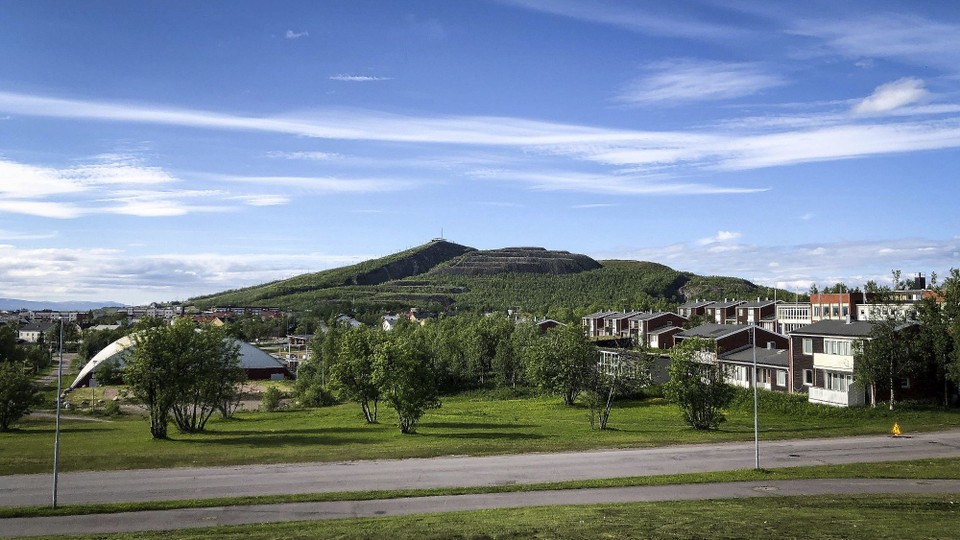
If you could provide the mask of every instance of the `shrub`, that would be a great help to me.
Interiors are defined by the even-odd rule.
[[[260,410],[268,412],[274,412],[282,408],[282,402],[284,395],[280,389],[274,386],[270,386],[262,395],[260,406]]]

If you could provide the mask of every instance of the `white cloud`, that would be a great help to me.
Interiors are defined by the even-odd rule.
[[[292,30],[287,30],[285,34],[285,39],[297,39],[309,36],[308,31],[296,32]]]
[[[733,241],[741,237],[743,233],[737,232],[720,230],[715,236],[698,240],[697,243],[704,246],[712,244],[715,244]]]
[[[606,208],[615,207],[619,205],[608,203],[595,203],[591,204],[585,204],[575,205],[571,208],[579,209],[583,209]]]
[[[280,186],[296,188],[315,192],[334,193],[373,193],[387,191],[393,191],[410,189],[418,185],[418,182],[399,179],[394,179],[322,177],[266,176],[259,177],[247,176],[212,175],[209,177],[225,182],[245,183],[272,186]]]
[[[943,276],[949,268],[960,267],[960,243],[957,238],[945,239],[904,238],[882,241],[869,240],[787,245],[757,245],[731,241],[720,244],[724,249],[715,249],[717,244],[696,241],[665,246],[653,246],[611,253],[591,254],[597,259],[631,259],[656,261],[678,269],[705,275],[721,275],[741,277],[763,285],[789,285],[792,290],[806,290],[812,284],[832,284],[841,280],[851,286],[863,285],[869,279],[883,283],[890,281],[890,269],[901,269],[905,274],[934,271]]]
[[[0,240],[4,241],[19,240],[43,240],[56,238],[59,234],[55,232],[43,233],[36,232],[26,233],[0,229]]]
[[[114,300],[133,304],[165,299],[179,299],[240,286],[246,286],[358,262],[374,257],[368,254],[336,255],[312,252],[235,254],[231,253],[169,253],[140,257],[115,249],[26,249],[0,244],[0,296],[47,300]]]
[[[479,179],[491,179],[503,181],[514,181],[527,184],[533,189],[547,191],[571,191],[604,194],[639,195],[706,195],[763,192],[766,188],[727,187],[714,185],[693,183],[677,183],[634,176],[612,175],[579,173],[564,171],[541,171],[537,172],[497,170],[477,170],[468,174]]]
[[[782,85],[787,82],[780,76],[768,73],[761,65],[753,63],[727,63],[682,59],[655,63],[647,67],[651,74],[633,81],[624,88],[617,97],[618,101],[631,104],[662,103],[680,103],[684,102],[725,100],[757,94],[768,88]]]
[[[906,77],[898,80],[881,85],[869,96],[861,101],[853,108],[853,112],[859,114],[871,114],[886,113],[902,107],[921,101],[927,97],[928,93],[922,80],[910,77]]]
[[[902,120],[887,118],[882,122],[830,113],[809,116],[807,124],[767,123],[758,134],[758,127],[723,125],[680,131],[642,131],[601,128],[506,117],[486,117],[408,116],[361,110],[324,110],[265,118],[237,116],[203,111],[47,98],[0,92],[0,110],[23,115],[108,121],[148,123],[210,129],[267,132],[328,139],[413,143],[451,147],[489,146],[506,159],[527,161],[541,157],[562,157],[626,169],[641,179],[615,179],[602,172],[597,183],[587,178],[562,174],[555,180],[548,179],[549,170],[522,179],[545,188],[640,194],[726,193],[758,191],[665,180],[717,170],[732,171],[925,150],[960,148],[960,119],[950,112],[950,106],[943,110],[925,110]],[[33,172],[53,190],[63,189],[61,179],[42,170]],[[909,107],[894,110],[893,114],[906,114]],[[505,154],[503,149],[516,149],[522,152]]]
[[[832,20],[818,19],[805,19],[792,23],[794,33],[821,39],[834,51],[852,58],[892,58],[926,66],[934,65],[955,73],[957,69],[957,52],[960,48],[960,24],[941,22],[903,13],[877,13],[858,17],[854,25],[840,17]]]
[[[688,12],[688,17],[678,18],[669,9],[658,10],[657,3],[640,5],[604,0],[585,2],[578,0],[500,0],[501,2],[519,7],[588,22],[614,26],[635,32],[660,36],[684,37],[695,39],[730,39],[744,33],[740,29],[732,27],[694,20],[695,13]]]
[[[387,77],[368,76],[345,74],[339,74],[328,77],[331,80],[350,82],[370,82],[392,80],[391,78]]]
[[[260,195],[246,195],[234,197],[241,201],[250,206],[262,207],[267,206],[275,206],[288,204],[290,201],[289,197],[281,195],[265,194]]]
[[[316,151],[298,151],[294,152],[273,151],[267,152],[267,156],[271,158],[277,158],[295,160],[329,161],[339,159],[343,157],[341,154]]]

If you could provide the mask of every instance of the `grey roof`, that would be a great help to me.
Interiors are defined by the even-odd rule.
[[[673,313],[663,312],[642,312],[630,317],[630,320],[649,320],[660,316],[669,315],[680,317],[683,317]]]
[[[790,333],[790,335],[831,336],[861,338],[868,337],[876,322],[872,321],[853,321],[849,322],[841,320],[823,320],[812,324],[804,326]],[[914,322],[904,322],[898,324],[898,330],[917,324]]]
[[[771,349],[760,347],[749,347],[749,346],[736,351],[722,355],[718,359],[728,362],[752,364],[754,351],[756,351],[756,359],[758,365],[779,367],[788,367],[789,355],[787,349]]]
[[[611,315],[619,313],[615,311],[600,311],[595,313],[584,316],[583,319],[601,319]]]
[[[694,328],[686,330],[677,335],[681,337],[700,337],[704,338],[715,339],[729,335],[740,331],[749,329],[751,326],[743,325],[706,323]]]
[[[608,317],[604,317],[613,320],[622,319],[627,318],[628,319],[641,313],[636,311],[632,311],[630,312],[612,312]]]
[[[691,308],[704,307],[711,304],[715,303],[714,301],[706,300],[691,300],[681,305],[680,308]]]
[[[779,301],[771,300],[762,300],[758,301],[754,301],[748,302],[743,303],[740,307],[749,308],[755,308],[764,307],[773,304],[779,303]]]
[[[52,322],[36,321],[37,322],[32,322],[20,328],[20,331],[37,332],[44,332],[58,325],[56,322]]]
[[[713,306],[709,306],[715,308],[728,308],[732,307],[739,306],[746,302],[739,300],[730,300],[732,301],[715,302]]]
[[[240,367],[243,369],[268,369],[285,368],[285,366],[277,359],[260,349],[250,344],[237,340],[233,340],[240,345]]]
[[[677,326],[666,326],[660,328],[649,331],[647,334],[652,336],[655,335],[659,335],[667,332],[673,330],[682,330],[682,328]]]

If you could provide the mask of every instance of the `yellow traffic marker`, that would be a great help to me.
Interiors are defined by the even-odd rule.
[[[893,437],[901,437],[901,429],[898,423],[896,422],[895,422],[892,428],[891,433]]]

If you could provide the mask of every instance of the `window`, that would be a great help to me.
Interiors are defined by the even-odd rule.
[[[829,390],[844,392],[847,392],[852,381],[852,375],[850,374],[833,372],[826,372],[825,388]]]
[[[846,340],[826,339],[824,341],[824,354],[839,355],[847,356],[851,355],[851,342]]]
[[[777,386],[784,387],[787,385],[787,372],[784,370],[777,370],[776,375],[776,382]]]
[[[803,369],[803,377],[804,385],[808,386],[813,385],[814,380],[813,371],[812,369]]]
[[[909,389],[910,387],[910,379],[908,378],[904,378],[901,382],[901,388],[904,389]]]
[[[813,354],[813,340],[810,338],[803,338],[802,341],[802,350],[803,354],[808,355]]]

